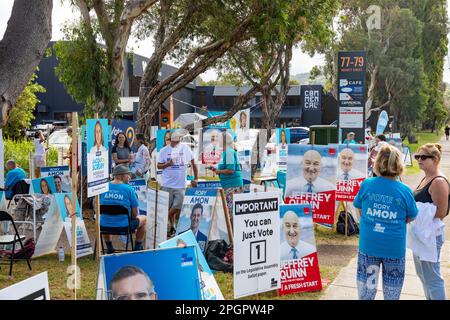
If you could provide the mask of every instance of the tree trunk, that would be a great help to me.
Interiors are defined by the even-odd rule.
[[[15,104],[19,96],[29,81],[36,68],[39,64],[45,52],[47,46],[51,38],[51,28],[52,0],[44,0],[34,1],[32,5],[26,0],[15,0],[10,18],[3,38],[0,43],[0,128],[6,124],[11,109]]]

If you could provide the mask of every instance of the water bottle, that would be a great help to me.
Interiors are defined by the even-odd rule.
[[[63,262],[65,258],[65,254],[64,249],[61,245],[61,247],[59,247],[58,253],[58,257],[60,262]]]

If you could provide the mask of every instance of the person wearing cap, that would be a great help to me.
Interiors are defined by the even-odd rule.
[[[139,206],[137,194],[132,187],[128,185],[131,178],[131,173],[128,167],[123,165],[119,165],[113,168],[113,180],[109,184],[109,189],[110,190],[100,195],[100,205],[119,205],[127,208],[129,213],[131,216],[130,227],[131,225],[131,231],[136,231],[135,250],[142,250],[146,227],[146,216],[142,215],[138,215],[138,208]],[[128,226],[128,218],[123,215],[108,215],[108,212],[102,212],[103,214],[100,221],[102,227],[110,229]],[[114,248],[111,239],[111,235],[103,235],[107,246],[107,254],[114,253]]]
[[[176,221],[178,218],[182,207],[186,185],[186,175],[188,164],[191,163],[194,174],[194,179],[191,183],[192,187],[197,187],[198,171],[195,163],[193,154],[189,146],[180,143],[181,138],[183,135],[180,131],[176,131],[171,134],[171,143],[160,150],[157,166],[158,169],[163,170],[162,175],[161,190],[165,191],[169,193],[169,214],[168,218],[169,222],[169,236],[175,235],[176,227]]]
[[[141,179],[145,179],[146,184],[149,178],[149,171],[151,162],[150,155],[149,151],[146,145],[144,135],[142,134],[136,134],[136,143],[138,150],[134,157],[133,163],[133,167],[132,171],[136,178]]]
[[[354,140],[355,136],[355,133],[354,132],[350,132],[347,134],[347,138],[343,141],[343,144],[354,144],[358,143]]]

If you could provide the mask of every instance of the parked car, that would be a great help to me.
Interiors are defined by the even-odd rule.
[[[49,137],[49,145],[59,150],[63,149],[63,152],[67,152],[70,146],[71,140],[66,130],[55,130]]]

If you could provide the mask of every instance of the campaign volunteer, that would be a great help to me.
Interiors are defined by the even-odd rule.
[[[183,134],[177,130],[171,134],[171,139],[170,144],[161,149],[158,159],[157,168],[163,170],[162,177],[161,190],[165,191],[169,193],[169,212],[168,216],[169,224],[169,236],[175,235],[176,231],[176,221],[178,218],[182,207],[186,185],[186,173],[189,162],[192,166],[194,174],[194,180],[190,182],[193,187],[197,187],[198,172],[191,149],[187,145],[179,143]]]
[[[8,160],[6,166],[8,172],[6,176],[5,185],[5,197],[8,201],[9,200],[13,197],[13,190],[12,190],[16,183],[17,183],[22,180],[26,179],[26,174],[24,170],[18,166],[14,160]]]
[[[387,145],[380,149],[374,164],[374,172],[379,176],[367,179],[361,184],[361,188],[354,201],[354,206],[361,210],[359,246],[357,276],[358,295],[360,300],[374,300],[377,290],[378,275],[382,264],[383,293],[385,300],[399,300],[405,275],[406,233],[406,225],[417,216],[418,210],[411,190],[403,183],[396,181],[396,177],[400,176],[404,169],[402,155],[399,150],[394,147]]]
[[[128,209],[128,211],[131,216],[131,229],[132,231],[136,230],[135,250],[142,250],[144,245],[142,245],[145,235],[146,217],[142,215],[138,215],[138,208],[139,206],[137,194],[132,187],[128,185],[130,178],[130,172],[127,166],[119,165],[113,168],[113,181],[109,183],[109,191],[100,195],[100,205],[120,205]],[[114,230],[115,227],[124,227],[128,226],[128,218],[123,215],[108,215],[108,212],[102,212],[100,223],[102,228]],[[111,235],[103,235],[107,246],[107,253],[109,254],[114,252],[114,248],[111,239]]]

